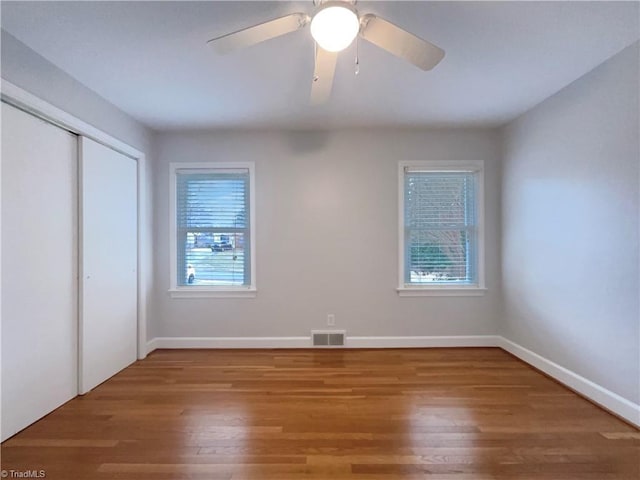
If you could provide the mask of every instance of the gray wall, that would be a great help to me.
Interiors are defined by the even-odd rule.
[[[636,403],[640,402],[639,209],[639,50],[637,42],[544,102],[509,125],[504,132],[503,203],[503,250],[504,318],[501,330],[504,336]]]
[[[2,29],[1,34],[1,77],[12,83],[113,136],[141,151],[148,152],[152,143],[152,134],[150,130],[41,56]]]
[[[148,273],[146,297],[150,299],[153,279],[152,245],[151,241],[152,221],[152,165],[154,156],[153,147],[153,132],[141,124],[32,50],[2,29],[1,34],[1,72],[2,78],[12,83],[141,151],[146,154],[147,199],[145,204],[148,221],[143,227],[142,233],[148,241],[148,245],[143,255],[143,262]],[[154,327],[152,320],[148,318],[148,338],[152,338]]]
[[[158,135],[158,161],[155,167],[155,228],[156,292],[154,316],[161,336],[308,336],[312,328],[326,328],[326,313],[336,314],[336,328],[344,328],[350,336],[398,336],[495,334],[500,297],[499,272],[499,188],[498,179],[500,146],[497,132],[452,130],[432,131],[395,131],[386,129],[336,132],[264,132],[170,133]],[[486,160],[486,256],[488,293],[482,297],[461,297],[399,298],[396,291],[398,274],[398,160]],[[169,162],[212,162],[217,161],[256,161],[257,299],[173,299],[169,297]]]

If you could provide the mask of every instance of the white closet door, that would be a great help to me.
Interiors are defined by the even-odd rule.
[[[2,440],[6,439],[77,395],[77,337],[78,333],[77,290],[77,137],[18,109],[2,103],[2,253],[1,378]]]
[[[135,361],[137,356],[137,161],[86,138],[80,136],[81,206],[81,269],[80,296],[80,393],[84,394]]]

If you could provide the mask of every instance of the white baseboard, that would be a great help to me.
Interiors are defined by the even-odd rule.
[[[147,355],[152,352],[158,348],[159,348],[157,345],[157,338],[150,339],[152,340],[147,341],[146,348],[146,355]]]
[[[360,337],[356,336],[346,338],[346,347],[351,348],[428,348],[451,347],[497,347],[501,337],[490,335],[474,335],[470,336],[364,336]]]
[[[572,371],[522,346],[503,337],[499,337],[498,346],[548,375],[597,404],[640,428],[640,405],[632,402]]]
[[[149,353],[156,349],[222,348],[264,348],[268,349],[279,348],[312,348],[311,337],[157,337],[147,342],[147,352]],[[501,337],[488,335],[486,336],[440,336],[350,337],[346,338],[346,348],[422,348],[445,347],[496,347]]]
[[[311,346],[311,342],[310,337],[157,337],[148,342],[148,351],[150,352],[156,349],[237,349],[260,348],[268,349],[279,348],[307,348]]]

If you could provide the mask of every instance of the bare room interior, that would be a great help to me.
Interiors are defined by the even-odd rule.
[[[640,472],[640,1],[141,1],[0,1],[1,37],[1,345],[0,474],[2,478],[92,479],[348,480],[639,480]]]

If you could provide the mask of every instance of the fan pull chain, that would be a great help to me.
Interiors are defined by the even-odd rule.
[[[317,71],[318,64],[317,63],[317,50],[318,46],[316,42],[314,42],[314,69],[313,82],[317,82],[318,81],[318,77],[316,73]]]
[[[356,38],[356,47],[355,66],[355,75],[358,75],[359,73],[360,66],[359,65],[359,44],[357,36]]]

